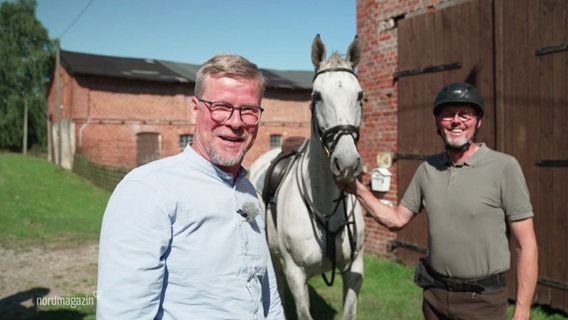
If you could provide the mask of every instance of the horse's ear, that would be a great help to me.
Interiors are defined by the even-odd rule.
[[[326,51],[325,46],[321,39],[319,34],[317,34],[312,43],[312,49],[311,56],[312,62],[316,70],[319,68],[321,62],[325,59],[326,55]]]
[[[357,34],[354,39],[348,48],[346,57],[346,61],[351,64],[351,65],[354,69],[356,65],[358,65],[361,59],[362,51],[362,44]]]

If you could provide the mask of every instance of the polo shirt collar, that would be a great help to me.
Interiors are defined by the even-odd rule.
[[[469,167],[476,166],[482,159],[484,154],[487,152],[488,148],[485,143],[477,143],[477,144],[480,148],[470,157],[462,164],[465,166],[471,166]],[[438,163],[441,165],[452,166],[452,163],[448,156],[447,152],[442,152],[444,153],[441,153],[438,159]]]
[[[470,157],[465,161],[464,165],[473,166],[475,166],[479,164],[482,160],[485,153],[487,152],[488,148],[485,143],[477,143],[480,148]]]

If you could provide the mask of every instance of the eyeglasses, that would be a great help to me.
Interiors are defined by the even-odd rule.
[[[235,110],[239,110],[240,116],[240,120],[246,125],[256,125],[259,123],[261,115],[264,110],[261,106],[244,106],[236,107],[229,103],[221,101],[211,101],[196,97],[198,101],[204,103],[208,108],[210,112],[212,120],[217,122],[223,124],[230,119],[234,111]]]
[[[456,114],[460,120],[465,122],[471,120],[476,114],[470,111],[464,110],[462,111],[455,112],[451,111],[443,111],[439,113],[438,117],[443,121],[451,121],[455,118]]]

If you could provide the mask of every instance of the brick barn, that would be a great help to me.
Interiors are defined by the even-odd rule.
[[[148,59],[138,59],[95,55],[61,50],[59,74],[53,75],[47,101],[48,127],[48,150],[49,160],[60,164],[67,169],[73,169],[75,160],[79,157],[97,165],[129,169],[153,160],[178,153],[192,140],[193,128],[190,105],[198,65]],[[255,144],[246,157],[243,164],[246,168],[262,153],[280,145],[281,141],[291,136],[309,136],[309,106],[313,71],[283,71],[262,69],[267,81],[267,87],[262,105],[265,109],[261,120],[259,133]],[[62,109],[57,110],[58,103]]]

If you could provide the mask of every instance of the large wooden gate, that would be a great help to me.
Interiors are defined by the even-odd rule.
[[[399,21],[399,69],[395,75],[399,85],[399,149],[397,154],[399,195],[400,199],[416,168],[424,157],[441,151],[443,145],[436,133],[432,111],[432,99],[442,85],[454,81],[465,81],[475,84],[483,94],[486,104],[486,114],[477,140],[486,142],[489,147],[513,155],[519,160],[527,180],[535,213],[535,225],[539,247],[539,284],[535,301],[568,311],[568,219],[566,201],[568,194],[568,25],[568,0],[475,0]],[[422,214],[400,233],[394,243],[399,259],[412,265],[424,253],[427,246],[426,216]],[[514,299],[514,280],[509,272],[509,294]]]

